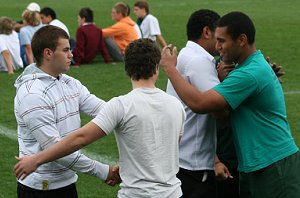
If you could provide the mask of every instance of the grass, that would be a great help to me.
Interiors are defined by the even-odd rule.
[[[300,97],[299,76],[300,72],[297,60],[299,53],[300,39],[297,39],[300,34],[300,28],[299,12],[300,2],[295,0],[284,1],[278,0],[253,0],[201,1],[185,0],[187,1],[173,0],[167,1],[151,0],[151,13],[158,17],[163,35],[168,43],[174,43],[179,49],[184,46],[186,41],[185,28],[186,23],[190,14],[194,11],[201,8],[208,8],[216,11],[221,15],[231,11],[242,11],[248,14],[253,20],[256,26],[256,45],[264,54],[269,56],[279,64],[284,65],[284,70],[286,74],[283,78],[284,81],[283,88],[285,92],[289,92],[298,91],[298,93],[286,95],[286,102],[288,118],[294,136],[298,145],[300,145],[300,124],[298,120],[300,116]],[[131,90],[130,82],[126,76],[122,64],[110,65],[104,64],[100,56],[90,65],[84,65],[79,69],[71,68],[68,74],[80,80],[93,93],[104,100],[108,100],[115,96],[123,94]],[[108,0],[103,0],[99,1],[95,0],[74,1],[68,0],[61,1],[55,0],[51,1],[39,0],[40,7],[49,6],[56,10],[58,18],[64,22],[68,26],[71,36],[74,37],[77,25],[77,16],[78,12],[81,7],[91,7],[94,11],[94,16],[96,24],[102,27],[106,27],[112,24],[110,16],[111,8],[115,2]],[[12,168],[16,161],[13,157],[18,154],[18,144],[16,140],[11,139],[4,135],[0,134],[0,198],[9,198],[16,197],[16,181],[13,173]],[[16,130],[16,123],[13,111],[13,99],[15,94],[14,81],[21,72],[20,70],[13,76],[8,76],[6,73],[0,72],[0,126],[8,128],[10,130]],[[79,197],[104,197],[106,198],[115,197],[118,187],[110,187],[105,185],[100,181],[95,178],[80,173],[77,186]],[[118,153],[116,143],[113,135],[110,135],[89,146],[84,151],[95,153],[102,156],[110,156],[113,161],[118,159]],[[8,3],[4,0],[0,0],[1,5],[0,10],[1,15],[10,17],[16,20],[20,20],[22,11],[30,1],[20,0],[13,0]],[[165,90],[167,80],[166,76],[161,71],[157,86]],[[84,124],[90,120],[88,117],[83,116],[82,123]],[[125,1],[133,8],[134,0]]]

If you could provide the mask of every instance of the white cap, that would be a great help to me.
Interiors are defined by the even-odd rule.
[[[33,2],[32,2],[27,6],[27,10],[31,11],[35,11],[40,12],[40,7],[37,3]]]

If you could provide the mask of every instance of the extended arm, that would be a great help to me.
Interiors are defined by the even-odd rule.
[[[199,91],[182,78],[178,71],[176,70],[177,56],[177,52],[175,47],[173,48],[173,52],[171,55],[169,47],[164,47],[162,51],[162,56],[160,64],[162,65],[164,70],[172,83],[175,90],[178,95],[186,105],[190,107],[195,113],[208,113],[222,110],[227,109],[229,105],[223,97],[219,93],[212,89],[208,91],[204,92]]]
[[[15,165],[14,170],[17,178],[24,178],[37,169],[37,167],[43,164],[57,159],[72,153],[76,151],[98,139],[106,135],[96,124],[90,122],[84,126],[73,133],[67,136],[60,141],[56,144],[47,149],[40,152],[34,155],[18,158],[19,162]]]
[[[4,50],[2,53],[2,55],[6,64],[7,68],[8,74],[14,74],[13,67],[13,63],[12,58],[8,50]]]

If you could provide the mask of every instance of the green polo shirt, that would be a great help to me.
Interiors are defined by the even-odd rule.
[[[252,54],[241,64],[236,67],[225,80],[213,89],[221,94],[233,110],[231,114],[231,122],[233,130],[233,135],[239,164],[238,169],[242,172],[252,172],[263,168],[294,153],[298,150],[290,131],[289,125],[286,118],[286,108],[282,88],[275,74],[259,50]]]

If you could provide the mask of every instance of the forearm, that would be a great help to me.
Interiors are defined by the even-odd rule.
[[[167,45],[167,44],[163,37],[161,35],[157,35],[156,37],[162,47],[168,46]]]
[[[8,74],[12,74],[14,73],[13,68],[13,64],[11,56],[8,50],[6,50],[2,52],[2,55],[6,64],[7,68]]]
[[[69,135],[65,137],[60,141],[54,145],[43,151],[37,154],[36,155],[36,161],[38,165],[39,165],[52,161],[57,160],[57,159],[70,154],[80,149],[86,145],[89,144],[99,138],[105,136],[105,134],[98,126],[91,122],[86,125],[78,130]]]
[[[32,52],[31,47],[30,45],[26,45],[25,47],[25,51],[26,55],[27,63],[30,64],[34,62],[33,60],[33,56]]]

